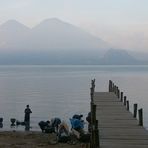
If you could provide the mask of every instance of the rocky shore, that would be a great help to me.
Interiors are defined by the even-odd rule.
[[[81,144],[79,143],[71,144],[73,143],[57,143],[56,140],[56,135],[54,134],[47,134],[40,132],[35,132],[29,131],[29,132],[11,131],[1,131],[0,134],[0,148],[80,148],[81,146]]]

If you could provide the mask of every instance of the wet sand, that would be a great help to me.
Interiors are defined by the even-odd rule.
[[[0,148],[81,148],[81,144],[79,143],[75,144],[61,143],[56,143],[56,138],[55,134],[47,134],[39,132],[28,132],[10,131],[1,131],[0,134]]]

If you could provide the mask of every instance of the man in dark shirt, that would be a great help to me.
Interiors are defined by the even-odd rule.
[[[24,120],[25,123],[30,123],[30,115],[32,112],[30,108],[29,109],[29,105],[27,105],[25,111],[24,110],[25,115]]]

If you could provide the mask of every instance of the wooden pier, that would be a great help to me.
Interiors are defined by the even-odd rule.
[[[114,85],[112,81],[109,82],[109,92],[97,92],[94,90],[95,86],[95,80],[92,81],[91,94],[91,127],[92,125],[91,142],[90,147],[93,148],[148,148],[148,132],[143,126],[143,116],[142,109],[138,109],[138,115],[139,119],[135,118],[137,115],[137,104],[134,105],[135,108],[133,110],[134,114],[132,114],[129,110],[129,102],[126,97],[127,96],[123,96],[123,92],[120,92],[119,88]]]

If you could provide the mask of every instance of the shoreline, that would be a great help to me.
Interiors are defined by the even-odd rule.
[[[63,143],[56,143],[55,138],[56,140],[56,135],[54,134],[47,134],[37,131],[17,131],[13,130],[15,131],[0,131],[0,148],[33,148],[80,148],[81,146],[81,144],[79,143],[72,145],[73,144]]]

